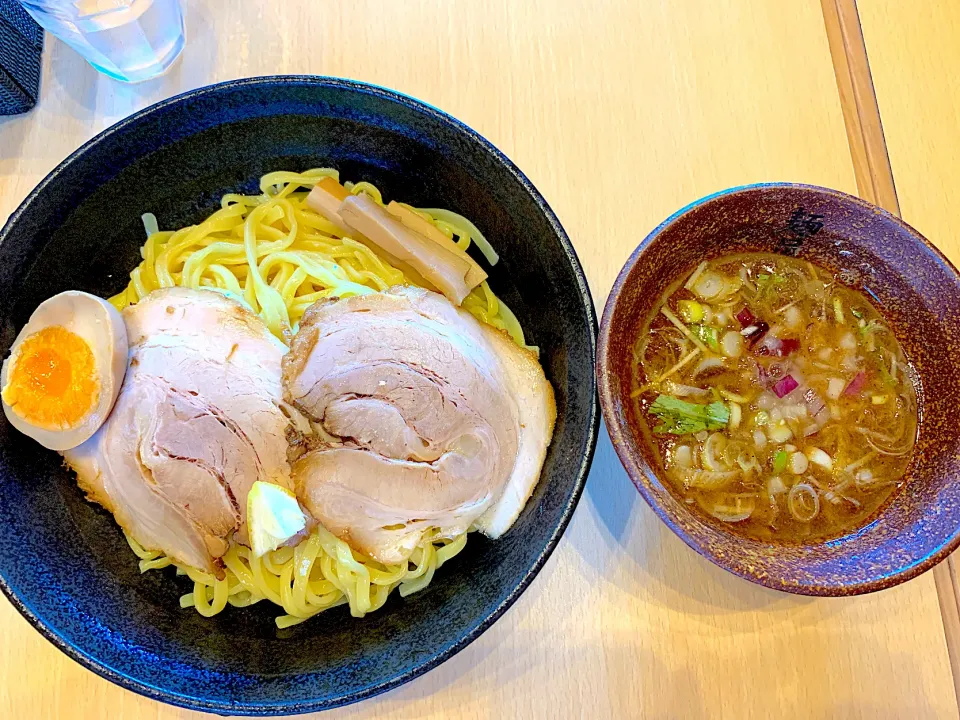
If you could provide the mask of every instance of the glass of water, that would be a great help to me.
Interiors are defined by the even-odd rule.
[[[20,0],[21,4],[40,25],[73,48],[98,70],[109,76],[125,82],[138,82],[158,76],[167,70],[179,56],[184,44],[184,29],[180,0]]]

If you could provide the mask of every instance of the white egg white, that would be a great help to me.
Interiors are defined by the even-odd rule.
[[[127,333],[121,314],[107,301],[84,292],[68,291],[49,298],[37,308],[15,340],[9,357],[4,361],[0,370],[0,389],[7,387],[8,376],[16,365],[20,348],[25,339],[47,327],[60,326],[77,335],[87,343],[93,354],[100,392],[98,402],[76,426],[62,430],[51,430],[38,427],[19,415],[14,408],[2,403],[4,413],[12,426],[49,449],[60,451],[76,447],[92,436],[108,417],[120,390],[127,364],[128,348]]]

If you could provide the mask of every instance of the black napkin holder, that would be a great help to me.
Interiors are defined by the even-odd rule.
[[[27,13],[16,0],[0,0],[0,115],[12,115],[26,112],[36,105],[39,94],[43,40],[43,30]]]

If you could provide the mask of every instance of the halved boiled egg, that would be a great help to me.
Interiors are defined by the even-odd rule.
[[[121,315],[109,302],[84,292],[68,291],[50,298],[38,307],[16,339],[0,371],[0,397],[5,415],[13,426],[46,447],[58,451],[76,447],[92,436],[108,417],[119,392],[126,369],[128,348],[126,329]]]

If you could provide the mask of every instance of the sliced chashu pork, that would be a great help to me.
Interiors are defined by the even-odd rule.
[[[358,550],[388,564],[406,561],[428,528],[436,527],[448,538],[464,532],[475,523],[494,538],[506,531],[518,515],[537,482],[556,417],[553,391],[535,358],[496,329],[484,325],[440,295],[417,288],[397,287],[382,293],[316,304],[305,315],[283,366],[286,398],[313,422],[315,433],[303,441],[308,450],[291,468],[299,497],[318,521]]]
[[[244,306],[215,292],[175,288],[156,291],[123,312],[130,344],[129,363],[121,392],[109,419],[88,442],[63,454],[89,498],[112,511],[119,524],[146,548],[162,551],[183,564],[216,573],[232,532],[245,542],[246,496],[255,481],[264,480],[292,488],[287,459],[287,418],[281,410],[281,360],[286,348],[270,334],[262,320]]]

